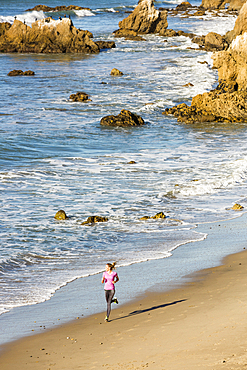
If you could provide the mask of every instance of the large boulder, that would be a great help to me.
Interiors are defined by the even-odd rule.
[[[213,32],[209,32],[205,37],[205,50],[210,51],[224,50],[225,49],[228,47],[228,43],[226,41],[224,37],[217,33]]]
[[[92,38],[93,35],[88,31],[80,30],[73,26],[72,20],[68,18],[64,18],[61,20],[53,20],[51,17],[34,22],[31,27],[30,27],[18,20],[15,20],[12,26],[5,26],[0,37],[0,52],[39,53],[98,53],[100,50],[99,46],[95,44]]]
[[[163,35],[165,31],[168,26],[167,17],[167,10],[158,11],[154,6],[153,0],[139,0],[138,4],[132,13],[126,18],[119,22],[119,26],[120,30],[115,32],[115,36],[119,35],[120,33],[124,34],[125,29],[125,35],[129,31],[135,32],[141,34],[148,34],[153,33],[151,34],[157,33]]]
[[[139,116],[127,110],[123,109],[117,116],[111,115],[104,117],[100,120],[101,125],[110,126],[118,126],[122,127],[135,126],[141,126],[145,124],[144,120]]]

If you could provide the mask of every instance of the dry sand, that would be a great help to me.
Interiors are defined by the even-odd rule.
[[[84,319],[80,319],[52,330],[16,341],[5,346],[0,358],[0,370],[22,369],[33,370],[115,369],[141,369],[145,368],[158,370],[229,369],[247,369],[247,251],[229,256],[224,260],[224,265],[194,274],[194,281],[180,288],[164,293],[151,293],[141,299],[115,309],[111,312],[111,322],[104,323],[104,312]]]

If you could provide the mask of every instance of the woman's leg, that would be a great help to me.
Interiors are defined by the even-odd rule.
[[[105,290],[105,294],[107,305],[107,315],[108,319],[111,311],[111,306],[112,300],[114,296],[115,292],[115,290]]]

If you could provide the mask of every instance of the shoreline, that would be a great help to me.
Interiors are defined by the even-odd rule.
[[[242,325],[245,318],[247,299],[243,300],[244,294],[243,286],[247,285],[247,252],[243,251],[226,257],[223,265],[195,273],[193,282],[187,283],[183,286],[164,293],[150,292],[143,297],[114,310],[110,323],[104,323],[102,314],[96,314],[84,319],[66,324],[38,335],[22,339],[14,343],[4,346],[5,350],[0,357],[1,369],[19,368],[36,369],[53,368],[64,369],[93,368],[122,369],[138,369],[145,367],[152,369],[177,369],[179,365],[184,369],[208,368],[215,369],[228,368],[227,363],[232,370],[234,361],[247,361],[247,356],[244,344],[239,342],[245,335]],[[238,293],[240,294],[237,301],[230,298]],[[242,323],[239,327],[236,323],[236,317]],[[242,333],[242,337],[236,336],[236,331]],[[111,339],[111,345],[107,346],[109,335]],[[239,307],[244,306],[239,313]],[[237,279],[244,278],[242,282]],[[114,356],[110,355],[114,350]]]
[[[43,369],[45,364],[49,369],[49,361],[56,363],[55,368],[78,368],[78,360],[89,368],[94,368],[93,359],[97,353],[97,368],[108,365],[108,369],[116,369],[129,368],[138,369],[147,363],[150,369],[176,369],[179,364],[171,365],[175,360],[173,356],[169,357],[165,349],[165,354],[160,354],[159,349],[163,344],[154,345],[157,340],[156,336],[163,338],[164,332],[169,331],[168,337],[175,340],[173,332],[178,331],[179,342],[183,341],[187,335],[192,336],[189,326],[179,332],[179,327],[186,324],[188,320],[192,320],[194,307],[199,317],[198,325],[218,325],[210,311],[217,309],[217,320],[225,320],[224,312],[227,308],[226,302],[231,304],[230,310],[235,314],[234,303],[242,302],[246,303],[243,286],[247,283],[247,255],[243,249],[247,248],[243,232],[247,217],[244,213],[241,217],[221,222],[200,225],[198,229],[210,229],[210,233],[205,240],[199,243],[209,244],[218,236],[214,243],[217,251],[217,242],[226,245],[226,252],[230,243],[236,243],[238,251],[227,255],[212,267],[212,260],[208,261],[211,267],[189,272],[176,281],[168,280],[165,289],[160,280],[158,285],[151,286],[133,298],[118,306],[113,306],[109,324],[103,322],[104,315],[103,311],[88,316],[79,320],[71,320],[58,326],[20,339],[1,346],[2,352],[0,356],[1,369],[8,369],[12,366],[23,369],[25,361],[25,368]],[[186,248],[178,248],[172,257],[163,260],[149,261],[149,268],[155,268],[159,278],[159,271],[165,268],[163,262],[178,258],[178,254],[182,253],[186,265]],[[104,341],[109,329],[109,334],[114,337],[114,358],[107,357],[103,348]],[[154,350],[156,357],[168,356],[170,363],[163,367],[156,362],[152,363],[149,357]],[[142,349],[137,349],[139,342],[132,342],[135,336],[144,341]],[[138,267],[146,271],[147,262],[145,268],[143,264],[128,266],[124,271]],[[122,333],[123,337],[122,347],[118,347],[117,333]],[[155,332],[152,342],[146,336],[148,331]],[[193,369],[195,359],[190,359],[188,368]],[[65,352],[66,356],[57,357],[56,351]],[[242,297],[238,299],[231,298],[237,291]],[[174,348],[169,344],[170,351],[176,351],[176,342],[174,342]],[[92,338],[88,341],[88,331],[93,331]],[[201,244],[200,248],[205,257],[206,249]],[[146,343],[148,343],[152,350],[147,352]],[[221,294],[225,295],[225,302],[221,302]],[[103,292],[100,297],[105,308]],[[117,286],[117,295],[121,298],[120,291]],[[232,236],[226,239],[224,232]],[[220,369],[220,363],[212,365]],[[71,357],[72,362],[68,362],[67,356]],[[206,294],[210,291],[215,291],[215,294]],[[242,317],[240,313],[236,311],[237,317]],[[192,321],[193,331],[197,330]],[[228,283],[231,291],[225,288]],[[137,352],[133,355],[132,346]],[[211,354],[207,353],[208,358],[213,358]],[[236,330],[242,331],[240,327],[236,326]],[[162,317],[162,326],[158,321]],[[203,310],[204,319],[200,316]],[[227,339],[222,337],[221,343]],[[28,355],[30,351],[36,355]],[[185,333],[184,330],[188,330],[190,334]],[[176,357],[182,357],[177,352]],[[93,352],[96,345],[97,352]],[[197,363],[197,367],[204,368]],[[183,370],[187,368],[183,363]],[[221,355],[216,350],[217,356]],[[220,293],[216,293],[216,287]],[[208,314],[211,318],[208,322]],[[98,359],[98,351],[101,355]],[[227,364],[222,362],[225,368]],[[184,274],[185,269],[181,266]],[[137,355],[140,351],[141,357]],[[171,333],[169,328],[173,328]],[[167,350],[167,341],[165,346]],[[146,355],[148,359],[144,360]]]
[[[172,256],[165,258],[143,262],[117,268],[120,280],[116,287],[116,295],[119,299],[120,305],[129,303],[141,297],[149,292],[164,292],[180,286],[193,279],[193,274],[204,269],[220,265],[223,258],[231,254],[241,251],[246,244],[236,243],[239,234],[242,235],[245,231],[245,222],[247,222],[247,213],[242,213],[240,217],[211,223],[201,224],[195,229],[197,233],[207,234],[206,239],[185,244],[172,251]],[[77,279],[57,290],[49,300],[28,306],[17,307],[0,316],[1,331],[0,336],[0,352],[2,345],[32,335],[39,334],[45,330],[55,328],[79,318],[87,317],[105,310],[105,301],[101,279],[101,273],[87,277]],[[158,275],[158,285],[157,277],[152,275],[151,270],[155,270]],[[135,285],[132,284],[131,278],[135,279]],[[221,240],[225,241],[223,250]],[[231,232],[234,228],[236,233]],[[211,243],[215,244],[213,248]]]

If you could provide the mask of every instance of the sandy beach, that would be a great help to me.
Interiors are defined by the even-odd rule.
[[[22,339],[5,346],[0,358],[1,370],[20,369],[44,370],[59,369],[140,369],[144,368],[168,370],[183,369],[244,369],[247,365],[247,354],[246,350],[247,340],[246,332],[247,318],[247,298],[245,289],[247,285],[247,252],[243,251],[226,257],[222,265],[195,273],[192,280],[181,287],[162,293],[148,293],[141,298],[112,310],[110,322],[104,323],[104,313],[97,314],[86,318],[77,320],[46,332]]]

